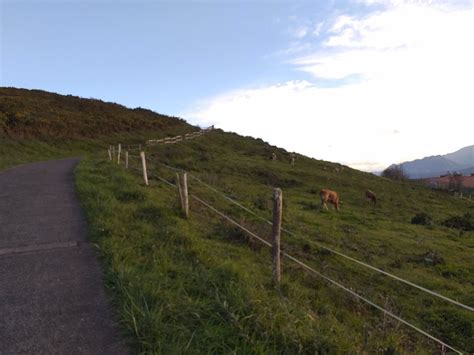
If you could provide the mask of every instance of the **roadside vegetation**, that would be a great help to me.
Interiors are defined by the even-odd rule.
[[[30,90],[11,88],[0,88],[0,170],[19,164],[48,159],[56,159],[74,156],[82,156],[119,141],[123,144],[141,143],[146,139],[156,138],[157,134],[164,135],[175,135],[197,129],[180,119],[159,114],[142,108],[130,109],[118,104],[105,102],[93,99],[85,99],[70,95],[65,96],[38,90]]]
[[[149,188],[142,185],[138,159],[131,157],[129,172],[107,160],[106,146],[113,143],[134,143],[195,130],[192,126],[183,124],[145,132],[118,132],[56,143],[54,139],[25,140],[9,133],[8,144],[1,143],[0,168],[25,160],[46,159],[58,154],[80,153],[86,157],[75,171],[78,192],[89,222],[91,242],[96,244],[106,272],[106,281],[121,321],[135,352],[177,353],[352,353],[432,353],[439,348],[432,342],[322,280],[307,273],[287,260],[283,260],[282,284],[278,289],[272,285],[270,251],[201,206],[192,203],[190,220],[181,219],[176,191],[151,176]],[[474,210],[474,203],[433,191],[409,181],[397,181],[354,170],[349,167],[297,155],[295,165],[290,165],[290,154],[261,140],[215,130],[197,139],[170,145],[146,148],[150,175],[156,174],[173,182],[176,173],[157,163],[162,163],[185,169],[267,219],[271,219],[271,197],[273,186],[283,189],[283,225],[297,236],[282,235],[283,248],[323,273],[406,320],[459,349],[474,353],[474,317],[471,313],[325,251],[321,245],[332,248],[468,305],[474,305],[474,233],[469,228]],[[259,235],[268,239],[271,227],[227,202],[222,197],[190,179],[190,192],[206,200]],[[338,191],[343,202],[341,212],[320,210],[318,193],[322,187]],[[367,188],[377,193],[377,206],[369,204],[364,196]],[[268,159],[274,152],[278,158],[274,161]]]

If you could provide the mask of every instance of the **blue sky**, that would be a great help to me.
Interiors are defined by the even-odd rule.
[[[473,1],[413,0],[283,1],[153,1],[131,2],[93,1],[18,1],[2,0],[0,7],[0,85],[39,89],[117,102],[130,107],[146,107],[162,113],[180,116],[196,124],[213,124],[224,129],[262,138],[274,144],[321,159],[337,161],[365,170],[378,170],[391,163],[447,152],[472,144],[474,108],[472,92],[474,52],[472,37],[474,30]]]
[[[275,54],[282,49],[282,44],[290,40],[291,14],[304,13],[309,7],[315,12],[324,12],[324,6],[312,6],[282,2],[257,1],[253,2],[207,1],[197,2],[186,1],[124,3],[100,2],[13,2],[6,1],[3,5],[2,28],[2,85],[43,89],[89,97],[97,97],[134,106],[146,106],[164,113],[177,114],[195,100],[217,94],[236,87],[277,82],[308,76],[301,73],[296,73]]]

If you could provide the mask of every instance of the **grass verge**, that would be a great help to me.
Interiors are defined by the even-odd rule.
[[[408,331],[395,322],[382,318],[380,314],[285,261],[282,285],[276,290],[271,283],[270,252],[251,242],[239,232],[205,211],[194,208],[190,220],[179,218],[176,192],[153,180],[150,188],[142,187],[139,178],[105,161],[87,159],[82,162],[76,171],[77,188],[90,225],[90,239],[99,248],[106,272],[106,279],[123,325],[130,337],[134,353],[326,353],[371,352],[391,353],[402,352],[431,353],[435,348],[430,342]]]

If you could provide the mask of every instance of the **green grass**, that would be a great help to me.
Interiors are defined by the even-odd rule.
[[[110,145],[115,145],[116,142],[122,142],[123,145],[130,144],[144,144],[147,139],[171,135],[175,135],[197,130],[188,124],[183,126],[154,131],[146,131],[128,132],[113,134],[91,138],[70,138],[66,139],[55,137],[49,139],[21,138],[2,137],[0,133],[0,171],[21,164],[35,162],[39,161],[72,157],[84,157],[99,154],[104,157],[108,156],[107,150]]]
[[[284,225],[298,234],[298,238],[283,235],[285,248],[314,265],[317,269],[355,289],[363,295],[381,304],[388,302],[396,313],[440,338],[467,351],[474,351],[473,330],[474,318],[471,313],[390,279],[373,273],[333,255],[324,255],[318,247],[318,242],[469,305],[474,305],[474,262],[472,256],[474,241],[473,233],[442,227],[441,222],[451,216],[474,211],[474,203],[436,192],[410,182],[395,182],[335,164],[299,157],[295,168],[288,165],[288,154],[261,141],[215,131],[204,139],[149,149],[148,155],[192,172],[229,194],[266,217],[270,218],[272,186],[282,187],[284,192]],[[238,219],[244,221],[263,236],[270,237],[268,228],[243,212],[223,204],[222,200],[191,182],[190,190],[202,195]],[[344,202],[341,213],[320,211],[317,193],[323,186],[338,190]],[[429,227],[410,224],[412,217],[420,212],[427,212],[435,223]],[[366,204],[364,193],[368,187],[377,192],[380,203],[375,207]],[[274,149],[280,158],[275,162],[269,161],[268,157]],[[442,262],[431,264],[429,255],[434,253]],[[172,179],[173,174],[159,167],[159,173]]]
[[[396,351],[407,349],[428,353],[432,347],[421,338],[400,329],[396,323],[386,319],[385,324],[379,314],[322,281],[307,274],[297,267],[285,261],[282,285],[278,290],[272,287],[270,253],[208,212],[192,204],[192,214],[189,220],[180,219],[176,192],[154,181],[149,188],[143,187],[139,178],[101,160],[85,160],[76,171],[78,190],[90,224],[92,242],[97,244],[106,267],[108,285],[112,292],[123,323],[131,337],[135,352],[176,353],[314,353]]]
[[[188,221],[179,218],[176,193],[165,188],[163,184],[152,180],[152,188],[143,188],[138,171],[135,176],[103,161],[87,160],[79,168],[77,176],[79,191],[93,227],[93,239],[99,244],[111,274],[110,282],[117,291],[124,321],[135,336],[136,351],[171,352],[186,348],[191,338],[207,339],[202,345],[191,340],[188,350],[192,352],[221,352],[266,353],[376,351],[433,352],[433,344],[325,282],[306,273],[288,261],[284,261],[283,285],[279,291],[272,288],[269,251],[248,240],[244,234],[197,205],[191,205],[192,218]],[[284,186],[284,226],[298,233],[298,237],[283,236],[284,248],[324,273],[452,345],[467,351],[473,350],[473,316],[466,311],[322,251],[316,243],[321,243],[472,306],[474,264],[471,257],[474,241],[472,233],[463,233],[441,226],[437,222],[448,216],[472,209],[472,205],[409,183],[397,183],[336,165],[300,157],[295,167],[290,167],[280,150],[280,161],[267,161],[267,144],[216,131],[198,140],[148,149],[147,155],[189,170],[269,219],[272,186]],[[190,180],[190,191],[206,199],[264,237],[269,238],[269,227]],[[317,192],[322,186],[339,190],[345,203],[340,213],[319,211]],[[433,216],[436,225],[428,227],[410,224],[411,217],[421,210]],[[213,303],[200,311],[197,324],[191,309],[181,304],[182,296],[195,306],[198,300]],[[373,208],[364,201],[364,186],[373,188],[380,196],[381,204]],[[233,324],[234,320],[219,313],[219,303],[222,298],[243,323]],[[173,181],[174,173],[149,163],[150,170]],[[443,262],[432,266],[424,257],[433,250]],[[106,235],[96,232],[100,227],[107,231]],[[134,327],[144,327],[143,334]],[[139,168],[136,160],[131,168]],[[122,290],[124,283],[131,289]]]

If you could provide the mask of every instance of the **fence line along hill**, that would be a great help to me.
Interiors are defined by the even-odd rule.
[[[442,349],[462,353],[454,346],[447,343],[426,331],[377,304],[367,298],[318,271],[300,259],[280,250],[280,234],[282,230],[292,237],[296,237],[296,234],[283,227],[279,224],[275,226],[276,221],[281,221],[281,202],[278,206],[274,204],[273,217],[273,222],[260,216],[256,213],[239,202],[220,192],[216,189],[195,176],[187,173],[184,169],[178,168],[162,163],[152,155],[147,159],[144,152],[140,153],[141,160],[141,170],[145,184],[149,186],[147,166],[155,172],[160,166],[177,173],[176,186],[183,214],[187,219],[189,215],[189,206],[187,180],[188,175],[193,180],[230,202],[266,223],[273,225],[273,235],[269,241],[252,232],[249,228],[244,226],[231,217],[194,194],[189,195],[203,206],[211,210],[224,220],[239,228],[251,237],[273,249],[273,284],[280,284],[280,255],[291,260],[306,270],[320,277],[339,288],[382,312],[384,316],[388,316],[437,343]],[[414,288],[434,297],[445,301],[460,308],[472,317],[473,307],[443,295],[437,292],[375,267],[319,243],[320,248],[335,254],[355,263],[363,266],[397,281]],[[164,183],[171,187],[175,187],[173,182],[153,172],[151,178]],[[169,139],[160,139],[159,143],[172,141],[177,143],[182,141],[181,137]],[[282,196],[278,189],[273,193]],[[414,297],[415,302],[421,299]],[[276,212],[280,217],[275,217]],[[291,161],[292,166],[295,161]],[[109,158],[111,159],[109,150]]]

